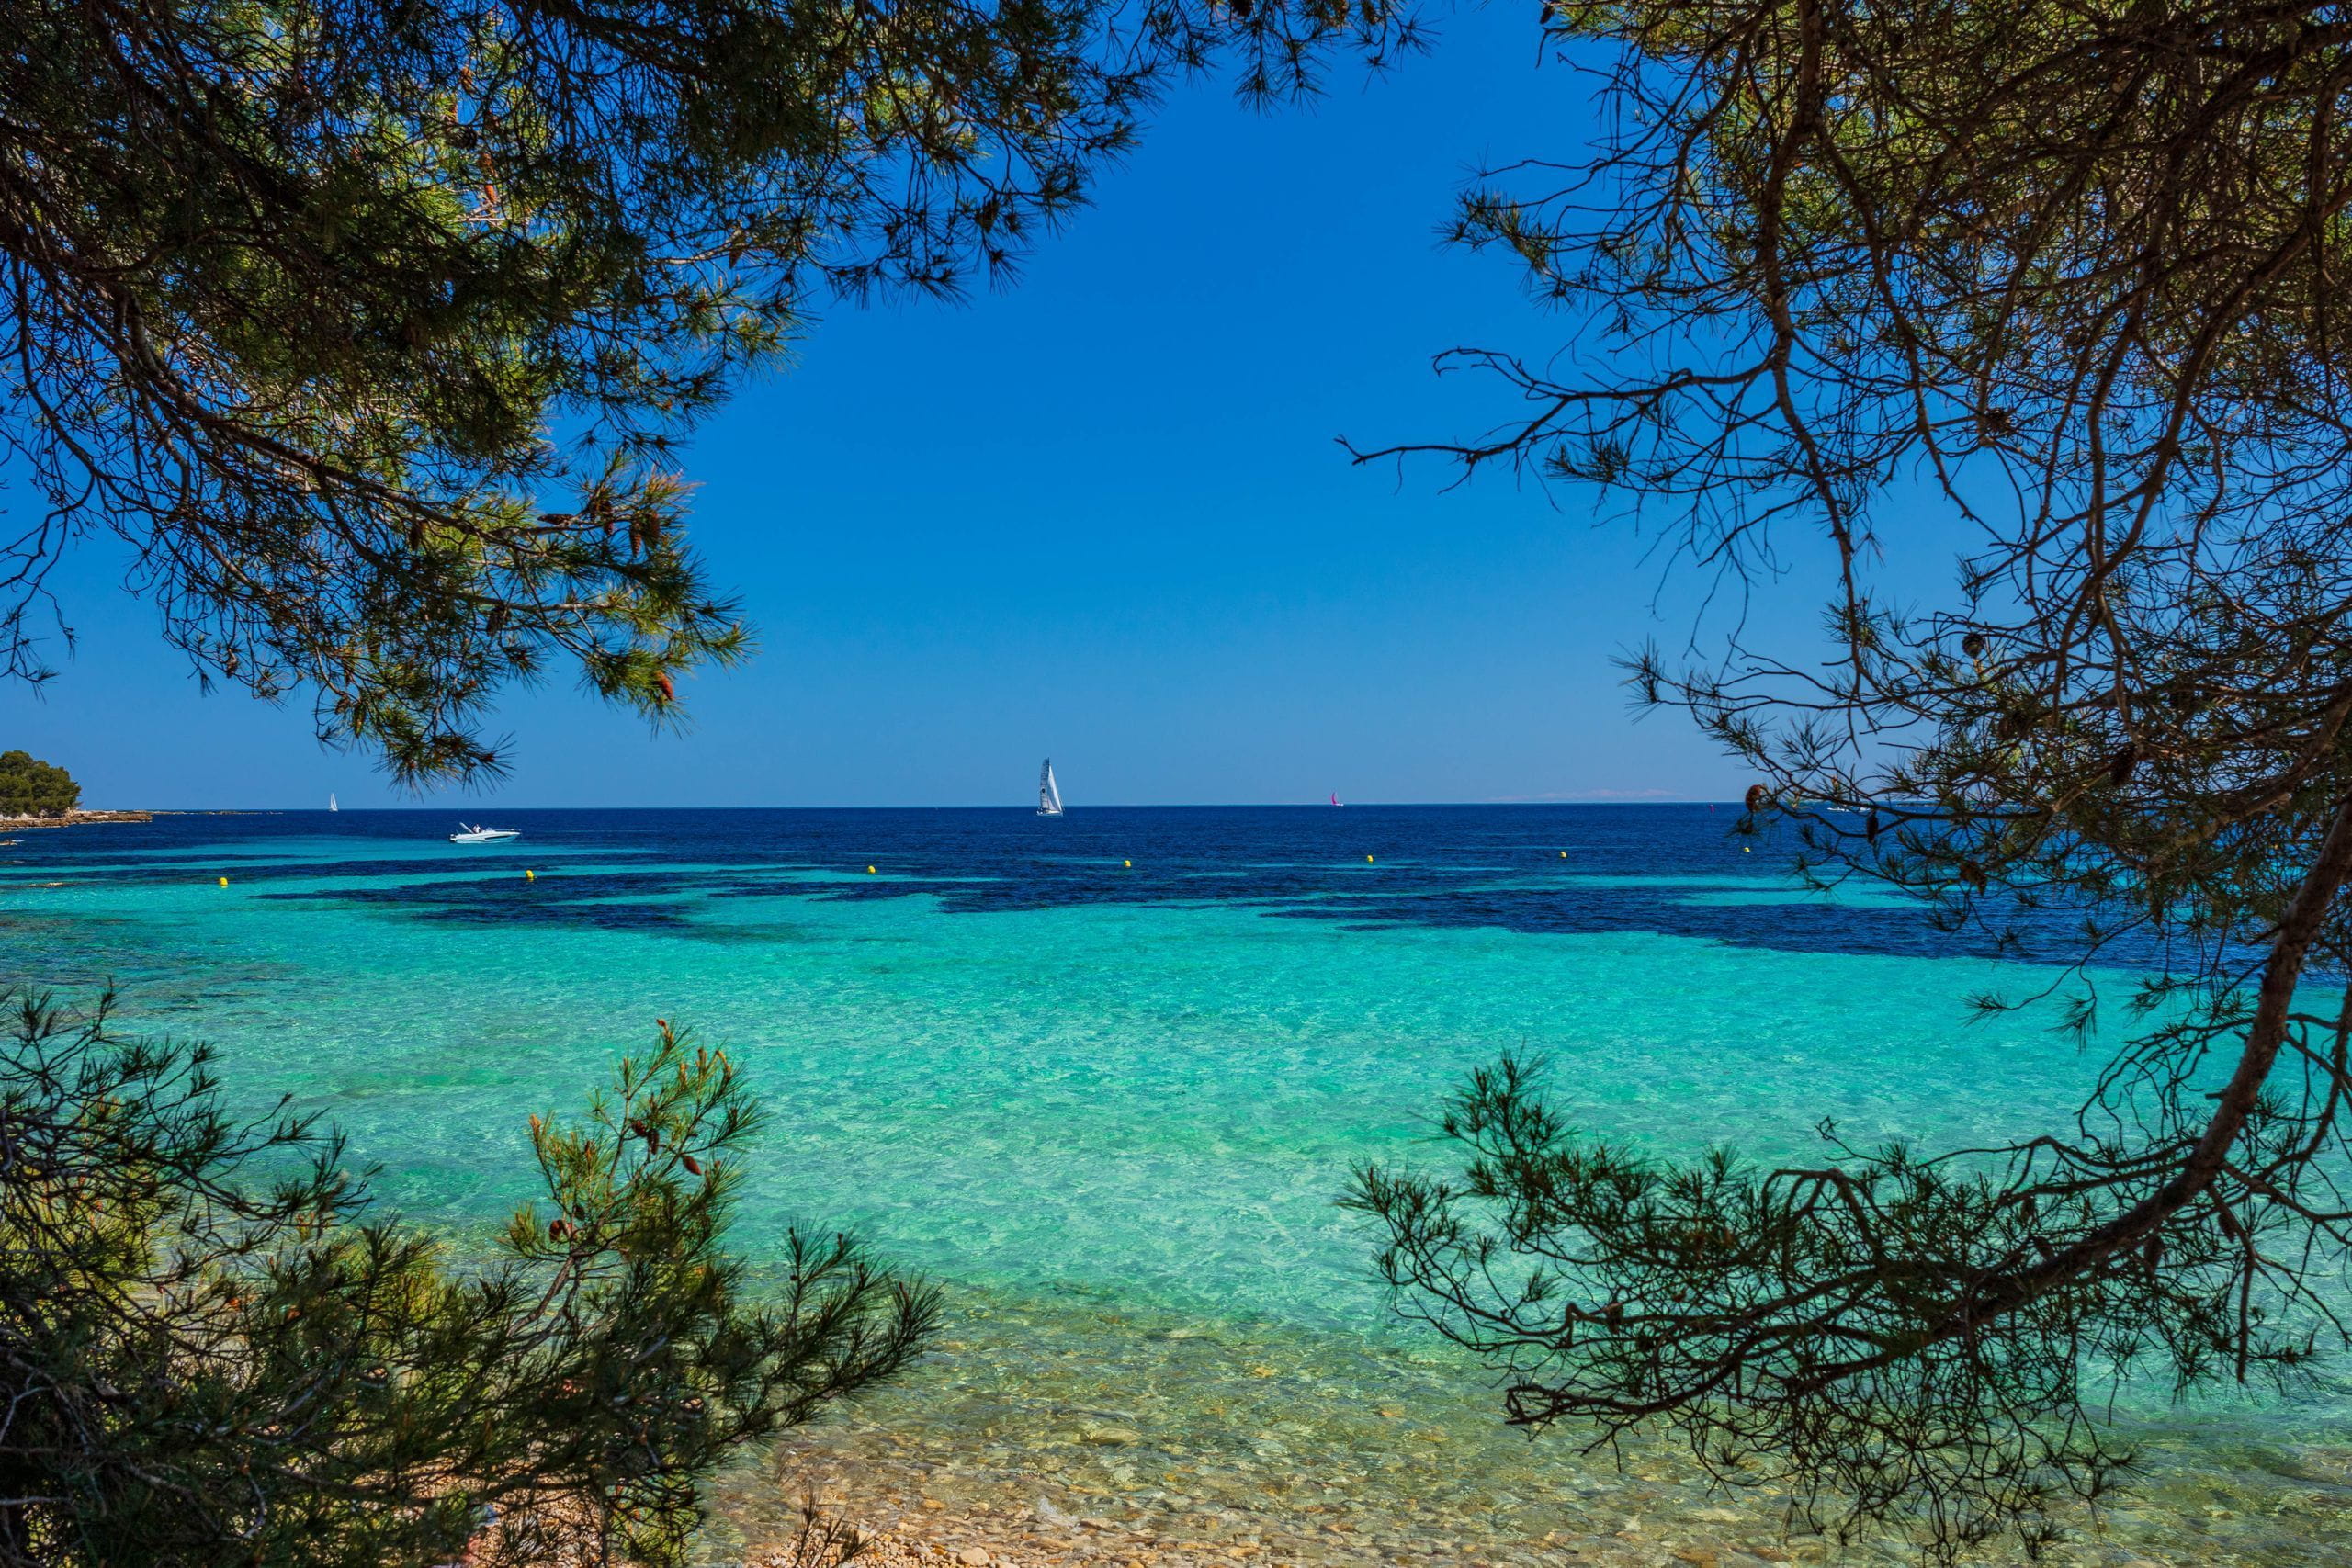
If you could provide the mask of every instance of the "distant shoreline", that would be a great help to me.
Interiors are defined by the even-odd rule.
[[[77,808],[60,816],[0,816],[0,832],[116,823],[141,823],[152,821],[158,816],[243,816],[270,814],[257,811],[222,809],[196,811],[148,810],[85,810]]]

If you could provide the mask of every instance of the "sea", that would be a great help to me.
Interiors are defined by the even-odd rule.
[[[1984,1018],[1972,998],[2033,995],[2065,978],[2060,938],[1997,953],[1881,891],[1811,891],[1792,874],[1792,845],[1736,835],[1734,806],[1581,805],[1023,809],[486,810],[516,841],[454,846],[451,810],[195,814],[20,835],[0,848],[0,978],[85,1001],[110,988],[129,1028],[215,1043],[232,1100],[322,1111],[344,1130],[384,1210],[474,1243],[533,1190],[526,1119],[571,1110],[665,1019],[730,1052],[766,1108],[731,1243],[756,1265],[789,1225],[845,1230],[945,1293],[944,1337],[898,1386],[825,1418],[729,1473],[700,1551],[708,1563],[741,1562],[787,1529],[804,1494],[872,1524],[938,1529],[1009,1562],[1566,1563],[1911,1560],[1898,1541],[1824,1540],[1773,1491],[1710,1489],[1667,1435],[1592,1450],[1589,1433],[1508,1429],[1491,1374],[1397,1315],[1373,1274],[1375,1237],[1339,1200],[1362,1165],[1458,1168],[1434,1121],[1464,1073],[1508,1052],[1543,1059],[1555,1101],[1577,1126],[1667,1158],[1731,1144],[1758,1160],[1819,1159],[1825,1122],[1849,1144],[1978,1145],[2066,1124],[2116,1038],[2073,1039],[2053,1003]],[[2112,1414],[2143,1466],[2115,1503],[2075,1518],[2060,1561],[2149,1563],[2352,1563],[2352,1397],[2334,1367],[2308,1389],[2189,1403],[2128,1393]]]

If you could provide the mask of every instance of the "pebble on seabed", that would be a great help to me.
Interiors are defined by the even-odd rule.
[[[911,1541],[888,1537],[873,1540],[854,1561],[863,1568],[1286,1568],[1292,1564],[1316,1564],[1322,1568],[1400,1562],[1427,1556],[1428,1544],[1403,1539],[1362,1542],[1332,1551],[1272,1554],[1259,1542],[1188,1541],[1104,1551],[1081,1545],[1040,1555],[1017,1556],[978,1546]],[[1646,1550],[1601,1551],[1604,1542],[1588,1541],[1567,1548],[1568,1557],[1482,1557],[1464,1560],[1464,1568],[1532,1568],[1565,1562],[1601,1568],[1758,1568],[1790,1559],[1768,1547],[1754,1552],[1738,1549],[1684,1548],[1661,1555],[1654,1545]],[[789,1551],[752,1553],[743,1568],[803,1568]]]

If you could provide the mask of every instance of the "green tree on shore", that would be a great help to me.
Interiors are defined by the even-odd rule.
[[[501,766],[479,717],[501,687],[569,665],[591,692],[666,724],[681,716],[679,677],[744,654],[747,627],[685,543],[677,441],[744,373],[778,363],[820,302],[902,288],[945,295],[1007,274],[1039,232],[1069,216],[1168,76],[1228,56],[1246,93],[1300,92],[1334,47],[1380,55],[1414,36],[1385,0],[914,0],[888,6],[752,0],[515,0],[490,6],[435,0],[25,0],[10,7],[0,84],[0,468],[35,504],[0,552],[0,673],[41,680],[46,574],[80,532],[111,528],[135,554],[131,578],[199,673],[274,700],[307,688],[322,737],[374,750],[403,781],[479,777]]]
[[[697,1482],[732,1445],[801,1421],[901,1367],[933,1322],[933,1296],[876,1270],[846,1238],[792,1235],[761,1289],[719,1245],[741,1171],[740,1145],[760,1120],[729,1060],[663,1026],[653,1047],[626,1060],[581,1122],[530,1125],[544,1195],[517,1211],[493,1257],[477,1266],[371,1209],[364,1181],[345,1168],[340,1139],[311,1115],[232,1119],[220,1105],[210,1049],[122,1037],[100,1009],[77,1018],[37,994],[0,995],[0,1563],[33,1568],[258,1564],[345,1568],[679,1562],[698,1514]]]
[[[79,803],[80,788],[65,769],[35,759],[21,749],[0,752],[0,816],[62,817]]]
[[[1569,314],[1573,347],[1552,360],[1468,355],[1521,400],[1517,416],[1482,438],[1415,450],[1613,490],[1703,574],[1777,571],[1799,530],[1818,536],[1835,588],[1819,659],[1733,635],[1721,659],[1634,661],[1638,696],[1684,707],[1757,773],[1745,828],[1790,832],[1811,875],[1892,884],[2005,947],[2072,964],[2048,973],[2066,1029],[2127,1025],[2073,1124],[1991,1150],[1826,1147],[1802,1168],[1646,1157],[1519,1060],[1481,1072],[1444,1111],[1466,1172],[1363,1171],[1353,1200],[1380,1221],[1398,1303],[1507,1369],[1510,1419],[1604,1440],[1635,1422],[1672,1422],[1719,1477],[1778,1484],[1853,1529],[1895,1521],[1947,1556],[2005,1532],[2032,1550],[2130,1463],[2099,1418],[2109,1383],[2291,1381],[2346,1337],[2342,1280],[2352,1240],[2352,355],[2340,285],[2352,265],[2352,25],[2331,7],[1968,1],[1889,7],[1837,0],[1546,0],[1546,36],[1602,93],[1602,145],[1572,162],[1518,164],[1468,193],[1456,237],[1516,257],[1536,295]],[[1961,540],[1958,581],[1942,602],[1913,608],[1874,586],[1879,542],[1932,513]]]

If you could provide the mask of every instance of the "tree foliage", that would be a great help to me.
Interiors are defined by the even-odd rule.
[[[221,1105],[210,1049],[121,1037],[100,1008],[76,1018],[45,997],[14,992],[0,1061],[0,1562],[57,1568],[113,1563],[339,1565],[676,1563],[698,1514],[697,1483],[731,1445],[800,1421],[902,1366],[933,1324],[933,1294],[876,1269],[847,1237],[792,1235],[765,1292],[719,1246],[740,1173],[740,1144],[760,1120],[729,1059],[663,1026],[653,1048],[625,1060],[580,1122],[531,1123],[544,1197],[518,1209],[492,1257],[474,1265],[372,1207],[335,1134],[307,1115],[233,1119]]]
[[[1039,230],[1069,215],[1167,75],[1233,52],[1247,93],[1304,91],[1329,50],[1352,43],[1376,60],[1415,35],[1384,0],[916,0],[887,6],[750,0],[28,0],[11,7],[0,79],[0,465],[31,503],[0,549],[0,670],[40,680],[46,574],[78,534],[111,528],[135,553],[132,579],[201,673],[276,699],[308,686],[322,737],[376,748],[404,780],[477,776],[500,765],[481,717],[502,687],[569,663],[591,691],[665,723],[679,716],[678,677],[743,655],[747,630],[685,544],[676,439],[748,369],[778,362],[822,299],[903,288],[944,294],[1007,274]]]
[[[2138,1375],[2178,1386],[2291,1373],[2340,1340],[2351,997],[2352,737],[2351,345],[2337,310],[2352,253],[2352,28],[2329,7],[1965,1],[1888,9],[1829,0],[1552,0],[1546,36],[1600,83],[1610,134],[1588,157],[1513,165],[1466,195],[1456,237],[1509,250],[1574,328],[1556,360],[1468,354],[1524,399],[1523,415],[1478,440],[1413,450],[1613,489],[1702,571],[1748,578],[1784,567],[1792,526],[1819,532],[1837,586],[1820,661],[1733,633],[1723,657],[1634,661],[1640,698],[1684,707],[1758,773],[1744,828],[1793,829],[1809,875],[1890,882],[2007,949],[2067,964],[2065,1025],[2088,1035],[2120,987],[2130,1027],[2075,1125],[1990,1151],[1828,1150],[1818,1168],[1758,1170],[1734,1157],[1670,1168],[1612,1146],[1553,1109],[1521,1063],[1482,1076],[1448,1123],[1473,1151],[1464,1181],[1368,1171],[1356,1198],[1387,1223],[1389,1273],[1410,1305],[1518,1368],[1515,1418],[1677,1421],[1721,1474],[1791,1473],[1806,1495],[1842,1497],[1849,1524],[1907,1518],[1941,1551],[2012,1529],[2038,1545],[2064,1495],[2097,1495],[2125,1460],[2086,1413],[2100,1378]],[[1959,581],[1944,603],[1909,607],[1872,586],[1890,517],[1963,540]],[[2100,983],[2094,962],[2143,976]]]
[[[39,761],[21,749],[0,752],[0,815],[57,817],[71,811],[80,800],[80,788],[64,768]]]

